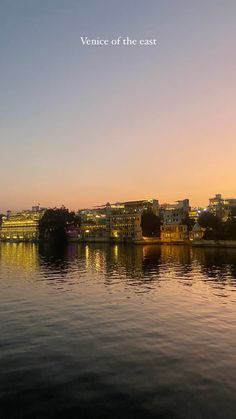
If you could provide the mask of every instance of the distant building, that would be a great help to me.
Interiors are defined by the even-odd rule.
[[[111,204],[110,203],[91,209],[80,210],[78,214],[81,216],[81,226],[79,229],[79,238],[83,241],[118,241],[122,242],[127,241],[133,241],[142,239],[141,217],[143,212],[148,210],[157,215],[159,207],[158,200],[153,199],[151,200],[129,201],[125,202],[119,202]]]
[[[183,199],[185,200],[180,200],[173,204],[162,204],[159,211],[163,224],[171,224],[169,225],[175,224],[179,225],[182,224],[184,218],[188,217],[190,207],[189,206],[189,200],[187,199]]]
[[[204,210],[205,209],[198,207],[194,207],[196,208],[190,208],[188,215],[190,219],[196,222],[197,222],[198,219],[201,214]]]
[[[110,235],[110,239],[114,241],[133,241],[142,239],[141,217],[141,213],[134,213],[130,212],[130,213],[123,212],[115,213],[111,212],[108,218],[108,222]]]
[[[161,241],[165,242],[178,241],[176,242],[181,241],[188,240],[188,229],[186,225],[174,224],[167,224],[161,226]]]
[[[107,215],[106,206],[101,207],[88,209],[82,209],[78,211],[78,215],[80,216],[81,220],[81,225],[78,229],[78,239],[84,241],[109,241],[109,233],[107,223]]]
[[[148,199],[144,200],[128,201],[112,203],[110,204],[109,202],[105,205],[100,206],[95,208],[95,212],[99,210],[103,212],[105,210],[107,211],[106,212],[119,210],[120,211],[131,213],[141,213],[141,214],[145,211],[150,211],[154,213],[155,215],[159,215],[159,203],[157,199]]]
[[[43,215],[46,209],[41,209],[37,206],[32,208],[31,210],[26,210],[19,212],[14,212],[8,211],[7,216],[2,218],[2,224],[0,230],[0,240],[19,241],[31,241],[38,240],[39,234],[39,220]]]
[[[159,203],[157,199],[146,199],[148,200],[128,201],[122,202],[112,205],[122,206],[126,212],[141,213],[145,211],[150,211],[154,213],[155,215],[159,215]]]
[[[204,229],[202,228],[201,227],[197,221],[193,227],[192,231],[190,231],[189,236],[190,240],[201,240],[203,238],[204,234]]]
[[[214,214],[215,215],[224,220],[228,220],[227,219],[231,212],[231,210],[236,210],[236,198],[223,198],[221,194],[216,194],[213,198],[209,198],[209,203],[208,210]]]
[[[109,241],[109,230],[107,225],[101,225],[83,224],[77,229],[78,235],[78,239],[84,241],[100,242],[99,241],[105,242],[103,241]]]

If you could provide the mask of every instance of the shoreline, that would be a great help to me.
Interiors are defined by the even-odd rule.
[[[94,243],[98,244],[100,243],[104,244],[104,243],[112,245],[116,244],[120,244],[124,245],[128,244],[139,245],[145,245],[178,246],[188,246],[192,247],[215,248],[236,248],[236,240],[202,240],[194,241],[188,240],[164,241],[157,238],[147,238],[140,240],[129,241],[107,240],[83,240],[71,239],[66,242],[68,244],[72,243],[85,244]],[[54,245],[61,244],[50,241],[40,240],[28,240],[12,239],[10,240],[0,240],[0,244],[3,243],[13,243],[11,244],[24,243],[38,244],[45,243],[53,243]]]

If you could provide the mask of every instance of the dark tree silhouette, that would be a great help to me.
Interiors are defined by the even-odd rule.
[[[218,228],[221,222],[219,218],[215,215],[211,213],[206,211],[207,212],[203,212],[199,217],[198,221],[201,227],[205,228],[216,229]]]
[[[230,211],[230,217],[236,217],[236,206],[235,206],[231,208]]]
[[[205,228],[204,239],[214,240],[223,239],[225,238],[224,226],[220,218],[217,216],[207,211],[201,214],[198,221],[201,227]]]
[[[80,217],[75,214],[76,213],[70,211],[64,207],[59,208],[49,209],[45,211],[45,212],[39,223],[39,236],[41,240],[46,240],[58,242],[65,242],[67,238],[66,234],[68,229],[72,227],[78,227],[80,224]]]
[[[188,215],[186,216],[182,219],[182,223],[183,225],[187,225],[188,231],[191,231],[195,223],[194,219],[191,219]]]
[[[224,228],[225,232],[225,238],[229,240],[236,240],[236,219],[235,217],[231,217],[223,224],[225,224]]]
[[[142,215],[141,225],[142,227],[142,232],[143,236],[148,237],[152,237],[154,236],[159,237],[160,235],[160,230],[161,222],[160,217],[156,216],[152,211],[144,211]]]

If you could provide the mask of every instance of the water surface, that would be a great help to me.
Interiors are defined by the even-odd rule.
[[[236,419],[236,249],[192,249],[180,246],[82,245],[72,244],[63,249],[27,244],[0,243],[0,417],[5,419],[18,418],[113,418]]]

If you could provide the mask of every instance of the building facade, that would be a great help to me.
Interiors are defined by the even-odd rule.
[[[113,241],[130,241],[141,240],[142,238],[141,217],[141,213],[123,212],[115,213],[110,212],[108,219],[108,222],[110,238]]]
[[[122,242],[129,241],[129,242],[142,239],[142,234],[141,219],[143,211],[148,210],[158,214],[158,200],[144,200],[142,201],[133,201],[103,205],[92,209],[82,210],[78,211],[81,218],[81,226],[78,233],[78,239],[82,241],[105,241]]]
[[[221,194],[216,194],[213,198],[209,198],[209,203],[208,210],[212,213],[220,218],[225,222],[230,215],[232,211],[236,211],[236,198],[223,198]]]
[[[190,208],[189,205],[189,200],[187,199],[183,199],[185,200],[180,200],[173,204],[162,204],[160,207],[160,216],[162,220],[163,224],[168,224],[170,225],[175,224],[179,225],[182,224],[184,218],[188,216]]]
[[[204,235],[205,229],[200,226],[198,222],[196,222],[189,234],[189,236],[190,240],[194,241],[195,240],[200,240],[202,239]]]
[[[0,240],[13,241],[37,241],[39,237],[39,221],[43,215],[45,210],[38,207],[32,207],[32,209],[19,212],[14,212],[8,211],[7,216],[2,218],[2,224],[0,228]]]
[[[197,207],[193,208],[191,207],[189,211],[188,215],[190,219],[191,220],[192,220],[196,223],[199,217],[202,213],[204,210],[203,208]]]
[[[188,240],[188,229],[186,225],[174,224],[167,224],[161,226],[161,241],[164,242],[176,242],[181,241]]]
[[[159,214],[159,203],[157,199],[148,199],[146,200],[130,201],[120,202],[122,203],[113,204],[123,208],[126,212],[135,213],[142,213],[145,211],[150,211],[154,213],[154,214],[158,216]]]

